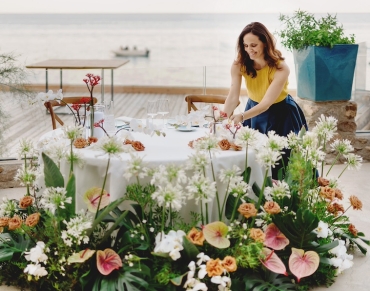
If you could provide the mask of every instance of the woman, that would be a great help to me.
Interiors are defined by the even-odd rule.
[[[273,129],[279,135],[286,136],[292,131],[297,134],[304,125],[307,129],[305,118],[302,111],[293,99],[288,93],[288,78],[290,71],[284,60],[280,51],[275,48],[275,42],[274,38],[264,25],[258,22],[252,22],[245,27],[238,38],[237,53],[237,58],[233,63],[231,67],[231,73],[232,81],[230,90],[226,100],[224,110],[233,122],[243,122],[244,126],[248,126],[266,134]],[[244,77],[247,89],[249,99],[244,112],[237,114],[231,115],[238,104],[242,79]],[[278,170],[283,166],[281,161],[278,166],[272,169],[272,175],[274,179],[278,179]],[[284,154],[284,164],[287,165],[287,157],[289,153]]]

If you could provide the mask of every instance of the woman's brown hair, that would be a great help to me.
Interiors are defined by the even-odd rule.
[[[237,54],[238,54],[236,62],[241,65],[242,69],[246,71],[246,73],[254,78],[257,75],[256,70],[253,65],[254,65],[254,61],[250,59],[248,54],[244,48],[244,43],[243,39],[246,34],[251,33],[257,36],[261,42],[265,44],[264,53],[264,58],[266,61],[268,66],[271,68],[275,67],[279,69],[278,65],[279,61],[284,60],[280,51],[275,48],[275,38],[262,23],[256,22],[252,22],[245,27],[240,34],[238,39],[237,50]]]

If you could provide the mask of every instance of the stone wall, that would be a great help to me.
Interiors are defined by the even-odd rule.
[[[361,156],[365,162],[370,162],[370,134],[364,134],[356,133],[357,126],[356,125],[355,119],[357,112],[357,103],[353,101],[340,101],[316,102],[295,97],[296,102],[300,105],[305,115],[309,129],[314,127],[319,117],[323,114],[326,116],[334,116],[338,121],[337,127],[338,129],[337,133],[334,139],[349,139],[354,148],[354,153]],[[328,153],[326,162],[330,164],[335,156]],[[344,160],[340,160],[342,163]]]
[[[0,164],[0,189],[10,188],[19,187],[21,186],[19,182],[20,181],[14,181],[14,178],[16,174],[18,169],[22,167],[22,161],[1,161]]]

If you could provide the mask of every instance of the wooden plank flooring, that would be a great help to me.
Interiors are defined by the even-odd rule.
[[[3,158],[15,157],[18,146],[21,139],[28,139],[36,143],[43,134],[52,130],[51,119],[49,114],[47,114],[43,105],[37,105],[31,106],[23,103],[6,94],[0,94],[0,100],[2,107],[9,115],[7,121],[8,125],[4,135],[7,152],[3,156]],[[146,118],[146,105],[148,100],[155,100],[165,98],[169,100],[170,108],[169,118],[178,115],[183,115],[187,113],[187,104],[184,99],[185,94],[152,94],[122,93],[114,95],[114,101],[115,117],[126,116],[136,118]],[[73,124],[73,116],[69,114],[65,115],[60,115],[61,119],[67,124]],[[234,112],[241,112],[245,107],[247,97],[243,97],[238,108]],[[69,93],[64,96],[81,96],[81,93]],[[100,95],[95,96],[100,102]],[[105,99],[110,98],[106,94]]]

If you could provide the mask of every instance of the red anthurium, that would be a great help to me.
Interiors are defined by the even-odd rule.
[[[113,270],[118,269],[123,266],[122,265],[122,261],[120,257],[116,252],[111,249],[108,248],[103,251],[99,250],[98,252],[97,250],[97,267],[100,273],[104,275],[109,275]]]
[[[86,203],[89,211],[93,213],[96,213],[98,206],[101,194],[101,188],[93,187],[86,191],[86,192],[83,197],[84,202]],[[107,206],[110,202],[110,194],[106,191],[104,189],[102,196],[99,209],[101,209]]]
[[[289,267],[291,272],[297,277],[297,281],[299,282],[301,278],[309,276],[313,274],[317,269],[318,268],[320,259],[318,254],[313,251],[309,251],[305,252],[303,251],[305,250],[301,249],[292,248],[292,253],[289,259]]]
[[[286,238],[284,234],[280,231],[274,223],[270,223],[267,227],[265,231],[265,236],[264,245],[275,250],[281,250],[285,248],[289,243],[289,239]]]
[[[262,251],[263,256],[264,254],[264,259],[260,260],[263,265],[268,269],[273,272],[279,274],[283,274],[286,276],[288,275],[286,271],[286,268],[284,264],[279,257],[275,254],[273,250],[267,248],[263,248]]]
[[[225,223],[218,221],[216,221],[203,226],[203,234],[207,242],[212,245],[218,248],[226,248],[230,246],[230,241],[226,237],[226,236],[228,232],[228,227]]]

